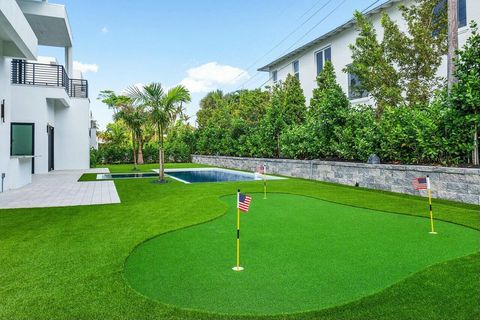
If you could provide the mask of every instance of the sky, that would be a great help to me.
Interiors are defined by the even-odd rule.
[[[229,92],[244,88],[258,88],[268,79],[268,74],[256,70],[286,53],[318,37],[350,19],[355,9],[362,10],[374,3],[381,4],[387,0],[178,0],[174,1],[160,0],[49,0],[66,6],[74,40],[73,53],[76,66],[80,68],[88,81],[92,113],[102,129],[112,120],[112,112],[96,98],[101,90],[110,89],[120,94],[126,87],[159,81],[166,89],[182,83],[191,91],[192,101],[186,108],[193,122],[201,99],[210,91],[217,89]],[[39,47],[39,55],[56,57],[61,64],[64,58],[63,48]]]

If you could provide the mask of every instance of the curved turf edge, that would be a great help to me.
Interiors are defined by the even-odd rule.
[[[288,313],[288,316],[295,318],[299,315],[311,315],[316,314],[319,312],[323,313],[329,310],[337,310],[345,306],[354,306],[355,304],[383,294],[383,292],[387,292],[393,288],[401,287],[403,283],[409,283],[409,279],[413,279],[430,269],[440,265],[444,265],[471,256],[480,260],[477,252],[460,258],[456,258],[446,261],[430,265],[425,268],[407,276],[400,280],[380,290],[373,293],[348,302],[316,310],[303,311],[294,313]],[[229,211],[226,205],[225,208],[219,215],[205,221],[162,233],[145,240],[135,246],[130,252],[124,262],[124,272],[122,272],[124,279],[130,288],[142,296],[162,304],[188,312],[192,312],[200,314],[225,316],[227,314],[215,312],[212,313],[207,311],[180,307],[173,304],[165,303],[142,294],[132,287],[125,275],[125,267],[133,252],[139,247],[147,242],[170,233],[209,223],[222,217]],[[363,207],[358,207],[343,203],[327,200],[315,196],[286,192],[277,192],[276,194],[283,194],[309,198],[342,206],[362,209],[366,209],[371,211],[375,211],[379,213],[386,213],[421,218],[428,218],[426,217],[413,215],[406,213],[372,209]],[[451,224],[478,231],[476,228],[446,220],[438,219],[436,220]],[[222,199],[231,195],[232,194],[228,194],[217,197],[217,199],[223,203]],[[275,318],[275,314],[263,314],[267,316]],[[234,316],[240,316],[244,317],[249,315],[241,315],[237,314]],[[259,317],[258,313],[252,316]]]

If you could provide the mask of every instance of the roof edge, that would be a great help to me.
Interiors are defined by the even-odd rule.
[[[344,30],[350,27],[355,24],[355,20],[353,18],[328,32],[313,40],[283,55],[275,60],[260,68],[256,71],[265,72],[269,72],[272,66],[274,66],[302,52],[307,50],[311,47],[335,34]],[[405,0],[390,0],[373,8],[364,13],[365,16],[370,16],[377,13],[383,9],[388,8],[399,2],[403,2]]]

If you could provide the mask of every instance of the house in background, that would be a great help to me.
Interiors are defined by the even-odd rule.
[[[90,131],[91,120],[90,103],[88,95],[88,83],[79,72],[73,71],[73,48],[72,35],[66,11],[64,6],[43,1],[27,0],[0,0],[0,96],[1,108],[0,131],[0,174],[2,178],[2,191],[20,187],[31,182],[33,174],[46,173],[52,170],[79,169],[89,169]],[[65,65],[60,65],[55,58],[42,58],[37,56],[37,46],[64,47]]]
[[[269,73],[269,80],[267,85],[272,86],[278,81],[282,81],[290,74],[298,76],[308,104],[312,96],[312,90],[317,87],[316,78],[323,68],[326,61],[331,61],[334,67],[338,82],[353,104],[373,104],[374,102],[367,92],[360,92],[354,87],[358,86],[358,78],[354,75],[345,73],[343,69],[352,62],[349,45],[355,43],[358,33],[355,29],[355,21],[351,20],[324,34],[310,42],[286,54],[257,70]],[[383,29],[380,24],[382,12],[386,12],[392,19],[398,23],[402,31],[406,31],[407,28],[398,8],[400,4],[410,5],[414,2],[410,0],[390,0],[364,13],[376,28],[379,39],[383,38]],[[459,47],[463,46],[470,35],[469,23],[472,19],[480,23],[480,0],[458,0]],[[443,62],[438,71],[438,75],[447,78],[447,59],[445,55]]]

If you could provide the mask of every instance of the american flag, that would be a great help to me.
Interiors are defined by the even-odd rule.
[[[427,190],[428,188],[428,184],[427,177],[419,177],[421,178],[417,178],[413,179],[412,183],[414,188],[417,190]]]
[[[248,212],[251,200],[251,196],[240,193],[238,195],[238,199],[237,208],[244,212]]]
[[[257,169],[257,173],[262,174],[262,175],[266,173],[265,167],[264,165],[262,166],[258,166]]]

